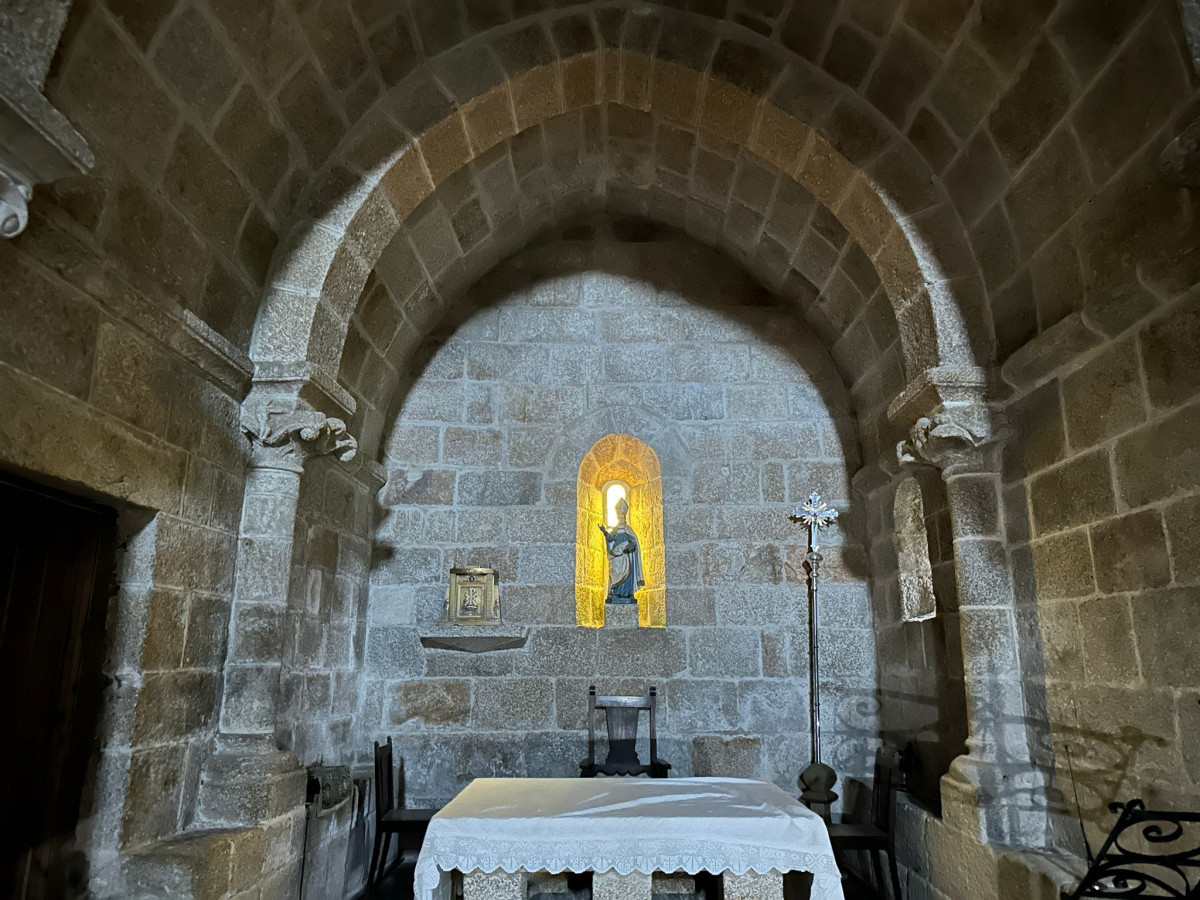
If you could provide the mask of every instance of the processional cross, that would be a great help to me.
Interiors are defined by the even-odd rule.
[[[802,789],[802,799],[828,820],[830,806],[838,796],[832,789],[837,779],[836,771],[821,761],[820,744],[819,648],[818,635],[819,614],[818,597],[819,570],[823,557],[819,550],[821,529],[830,526],[838,517],[838,511],[830,506],[814,490],[804,504],[795,509],[789,518],[808,527],[808,550],[805,556],[809,571],[810,726],[812,761],[800,775],[799,785]]]
[[[809,528],[809,554],[815,554],[820,560],[819,547],[819,533],[821,529],[830,525],[837,519],[839,514],[837,509],[831,507],[814,491],[808,498],[805,503],[793,511],[791,518],[804,524]]]

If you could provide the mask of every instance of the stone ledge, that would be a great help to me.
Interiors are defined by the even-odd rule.
[[[606,604],[604,628],[639,628],[639,604]]]
[[[194,365],[232,397],[239,400],[244,399],[250,388],[253,374],[253,364],[247,355],[189,310],[181,310],[181,327],[169,340],[170,345],[181,357]]]
[[[482,653],[503,650],[518,649],[525,646],[528,636],[528,629],[502,625],[498,626],[475,626],[470,625],[436,627],[423,630],[419,636],[422,646],[428,649],[450,650],[471,653]]]
[[[1082,314],[1078,311],[1072,313],[1031,340],[1013,353],[1001,366],[1001,375],[1007,383],[1018,389],[1025,389],[1047,378],[1059,369],[1103,343],[1104,338],[1087,324]]]
[[[33,183],[50,182],[88,172],[94,164],[95,158],[83,137],[34,85],[17,72],[7,60],[0,60],[0,81],[5,87],[0,93],[0,121],[3,125],[5,150],[10,162]]]
[[[0,54],[0,237],[12,238],[24,230],[28,221],[28,203],[32,200],[34,185],[88,172],[94,164],[94,155],[82,137],[40,91],[39,86],[32,83],[14,67],[15,60]]]

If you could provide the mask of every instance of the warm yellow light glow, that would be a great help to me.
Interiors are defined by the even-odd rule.
[[[629,503],[629,490],[627,485],[618,481],[612,481],[603,488],[606,517],[606,526],[610,528],[615,527],[618,523],[616,508],[619,501],[623,499]]]
[[[615,506],[623,497],[629,505],[627,521],[640,539],[646,584],[636,593],[641,627],[664,627],[666,623],[665,592],[665,550],[663,541],[662,476],[658,457],[648,445],[628,434],[612,434],[598,440],[580,463],[577,484],[576,600],[578,625],[601,628],[605,621],[609,566],[604,538],[598,525],[616,526]]]

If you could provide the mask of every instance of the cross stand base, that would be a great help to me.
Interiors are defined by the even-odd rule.
[[[839,796],[832,789],[837,780],[837,773],[829,766],[823,763],[814,761],[805,768],[799,777],[798,784],[802,791],[800,799],[814,812],[821,816],[826,822],[830,823],[830,808]]]

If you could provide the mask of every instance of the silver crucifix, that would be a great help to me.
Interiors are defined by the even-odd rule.
[[[832,524],[838,517],[837,509],[830,507],[814,490],[804,504],[796,508],[791,515],[792,519],[806,525],[809,529],[809,552],[816,553],[819,549],[819,536],[820,530]]]

